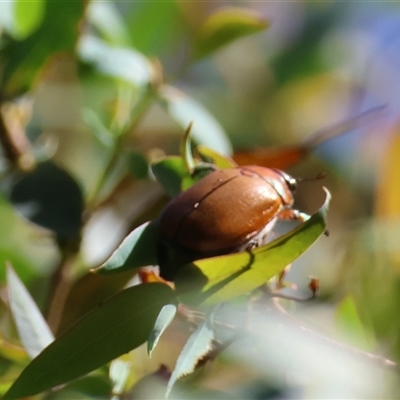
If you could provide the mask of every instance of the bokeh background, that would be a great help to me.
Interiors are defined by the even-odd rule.
[[[400,358],[400,141],[398,136],[400,109],[400,6],[394,2],[311,2],[183,1],[73,2],[62,5],[52,0],[25,1],[0,2],[0,36],[1,112],[11,138],[18,150],[17,161],[8,155],[3,141],[0,254],[0,281],[3,287],[0,308],[0,357],[4,389],[18,374],[23,363],[8,347],[21,350],[7,305],[4,266],[8,260],[59,332],[100,301],[131,282],[131,275],[104,278],[88,274],[88,270],[102,263],[132,228],[156,216],[169,199],[148,172],[148,163],[166,154],[178,154],[183,130],[191,119],[198,128],[194,139],[229,156],[246,150],[250,161],[254,150],[299,147],[316,133],[348,119],[354,119],[343,133],[317,144],[307,156],[285,169],[295,177],[313,177],[322,172],[326,174],[324,180],[300,182],[295,207],[309,213],[315,212],[323,202],[322,184],[333,193],[328,219],[329,237],[323,237],[293,265],[287,279],[297,285],[299,291],[306,294],[309,275],[320,277],[320,297],[307,304],[285,304],[292,316],[322,335],[396,361]],[[234,398],[360,398],[397,397],[395,368],[356,358],[351,350],[339,350],[310,336],[305,337],[273,317],[259,320],[255,332],[272,332],[270,341],[257,337],[261,352],[252,356],[246,339],[196,381],[200,386],[230,392]],[[243,7],[254,16],[255,23],[268,21],[267,29],[241,38],[198,58],[198,35],[210,15],[225,7]],[[63,211],[48,224],[39,216],[39,226],[25,219],[37,215],[34,193],[47,193],[48,187],[62,179],[57,171],[52,182],[47,171],[28,186],[18,187],[21,174],[29,173],[31,166],[51,159],[74,179],[73,188],[55,185]],[[130,357],[131,375],[125,390],[163,363],[171,367],[184,341],[184,328],[178,327],[165,338],[165,347],[151,363],[140,349]],[[65,201],[77,183],[86,205],[82,231],[80,218],[66,233],[60,229],[81,200]],[[50,300],[65,256],[73,254],[67,273],[64,298],[53,311]],[[94,393],[75,388],[63,393],[91,397]],[[293,373],[275,373],[293,365]],[[365,111],[375,109],[365,119]],[[62,399],[62,392],[51,396]],[[147,88],[157,87],[157,94]]]

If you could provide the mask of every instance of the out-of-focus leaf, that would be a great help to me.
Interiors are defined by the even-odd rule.
[[[69,52],[73,52],[79,33],[79,24],[84,14],[86,1],[80,0],[69,2],[61,2],[57,0],[47,0],[43,3],[45,6],[44,15],[40,25],[33,34],[22,40],[18,40],[10,39],[6,46],[1,49],[1,77],[0,86],[4,97],[13,97],[18,95],[30,88],[36,75],[43,66],[49,57],[55,53],[63,51]],[[20,0],[18,15],[26,14],[34,6]],[[25,27],[27,24],[27,19],[30,15],[25,15]],[[32,30],[32,22],[37,23],[34,19],[30,22]],[[62,24],[59,17],[62,16]]]
[[[5,2],[0,2],[0,24],[5,31],[13,38],[21,40],[34,31],[41,23],[43,19],[46,4],[46,0],[40,0],[27,2],[23,0],[12,0]]]
[[[194,52],[195,58],[199,58],[207,56],[223,46],[228,44],[241,37],[262,31],[269,26],[269,23],[262,14],[254,10],[244,8],[232,7],[225,7],[220,9],[209,17],[202,26],[196,36],[194,45],[195,49]]]
[[[144,56],[130,48],[116,47],[111,46],[100,39],[89,35],[85,35],[79,40],[78,51],[80,58],[85,62],[94,65],[97,71],[103,75],[123,81],[133,85],[135,87],[142,87],[148,84],[151,80],[152,76],[151,65]]]
[[[4,359],[12,361],[14,363],[21,363],[25,364],[27,363],[29,359],[25,349],[23,348],[8,342],[3,338],[0,333],[0,357],[4,358]]]
[[[109,398],[109,395],[112,390],[111,384],[107,377],[94,373],[72,382],[66,385],[62,388],[49,394],[45,397],[45,400],[80,400],[101,399]]]
[[[103,273],[117,272],[149,265],[157,265],[156,250],[156,244],[159,227],[158,226],[158,220],[144,223],[135,229],[128,235],[105,263],[98,268],[91,270],[93,271]]]
[[[115,141],[113,136],[111,132],[105,127],[99,117],[95,112],[87,108],[82,110],[82,116],[84,121],[88,126],[96,137],[105,147],[110,148],[115,145]]]
[[[14,0],[15,26],[15,31],[14,29],[15,36],[21,39],[27,36],[40,26],[41,23],[44,16],[45,6],[45,1],[43,0],[30,1],[18,0]]]
[[[134,47],[148,56],[160,58],[165,53],[169,54],[181,44],[185,40],[184,29],[184,23],[181,11],[180,6],[175,0],[165,0],[161,2],[146,1],[142,2],[135,2],[130,13],[125,15],[127,27],[128,27]]]
[[[195,148],[203,159],[207,162],[209,162],[221,169],[233,168],[237,166],[237,165],[233,159],[229,157],[225,156],[214,150],[206,146],[200,145]]]
[[[166,397],[167,399],[176,381],[180,378],[188,375],[194,371],[197,365],[212,349],[212,345],[214,337],[214,333],[210,319],[208,317],[202,324],[198,326],[196,330],[192,333],[181,352],[177,360],[176,365],[167,385]]]
[[[129,170],[132,175],[135,179],[143,179],[148,177],[149,171],[149,167],[148,162],[145,156],[141,152],[132,150],[126,153],[127,162]]]
[[[7,279],[8,285],[10,306],[17,329],[22,342],[27,352],[31,358],[35,357],[55,339],[51,331],[33,299],[10,265],[7,265]]]
[[[39,225],[54,231],[60,240],[75,239],[79,237],[82,223],[82,216],[84,205],[83,195],[80,187],[76,180],[67,172],[50,161],[39,164],[33,171],[25,173],[19,181],[12,188],[10,197],[13,204],[26,218]]]
[[[173,304],[168,304],[163,307],[160,312],[158,316],[152,331],[149,336],[147,346],[147,350],[150,358],[153,351],[157,345],[161,336],[165,330],[170,324],[173,320],[177,311],[177,307]]]
[[[203,144],[223,154],[230,155],[232,151],[231,145],[223,129],[213,116],[201,105],[183,93],[176,89],[166,85],[159,88],[159,99],[169,115],[185,130],[192,121],[191,135],[197,143]]]
[[[8,1],[10,2],[0,2],[0,24],[3,30],[12,36],[14,36],[15,32],[15,24],[14,7],[14,2]]]
[[[6,270],[4,266],[6,262],[11,262],[15,271],[23,282],[30,283],[38,274],[42,274],[51,269],[58,258],[58,252],[55,246],[52,235],[47,235],[35,225],[17,215],[13,207],[2,193],[0,196],[0,219],[2,222],[2,235],[0,235],[0,263],[3,267],[0,270],[0,283],[6,282]]]
[[[129,377],[130,370],[131,366],[131,363],[127,361],[121,359],[117,359],[111,363],[109,371],[109,375],[113,385],[112,389],[112,393],[117,394],[122,393]]]
[[[358,313],[354,299],[351,295],[347,295],[338,305],[336,309],[336,323],[346,336],[351,341],[356,345],[365,349],[369,350],[373,349],[374,342],[372,338],[372,334],[367,331],[361,320],[359,313]]]
[[[289,82],[309,76],[325,73],[327,69],[327,63],[323,62],[320,56],[320,42],[314,38],[323,38],[334,25],[339,14],[335,16],[326,8],[321,8],[310,15],[308,22],[304,25],[304,29],[298,40],[292,41],[290,46],[286,46],[284,51],[281,52],[278,57],[275,57],[269,65],[272,69],[272,73],[276,80],[276,84],[281,87]]]
[[[184,300],[193,303],[203,302],[210,304],[227,301],[251,291],[261,286],[295,260],[313,244],[325,230],[326,224],[326,219],[330,198],[329,192],[325,189],[327,196],[324,204],[319,211],[308,220],[291,231],[266,245],[250,251],[200,260],[184,267],[179,271],[175,281],[177,291],[184,293]],[[197,286],[202,286],[196,294],[196,290],[185,295],[188,290],[193,289]]]
[[[172,301],[174,297],[174,291],[167,285],[155,283],[134,286],[124,290],[103,303],[86,315],[52,343],[28,365],[6,394],[3,399],[15,399],[33,395],[81,376],[98,368],[117,357],[135,348],[146,341],[161,308]]]
[[[377,118],[385,108],[385,106],[378,106],[369,109],[360,114],[319,130],[297,145],[279,148],[261,148],[253,150],[244,151],[236,151],[232,158],[240,165],[250,165],[254,164],[272,168],[285,169],[298,163],[310,155],[311,152],[318,146],[328,141],[344,134],[369,121],[373,118]]]
[[[90,23],[95,27],[96,27],[106,41],[107,40],[110,44],[117,45],[126,46],[130,45],[130,39],[128,30],[123,19],[116,8],[115,4],[111,2],[104,2],[94,1],[89,4],[87,12],[87,17]]]

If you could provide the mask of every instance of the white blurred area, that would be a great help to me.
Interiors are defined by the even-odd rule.
[[[332,310],[328,310],[328,306],[310,305],[305,312],[289,313],[279,304],[277,308],[269,303],[259,303],[255,306],[246,309],[226,305],[219,308],[214,315],[215,337],[222,345],[230,343],[218,356],[201,367],[192,376],[179,378],[168,399],[222,399],[316,399],[382,399],[391,398],[396,391],[398,383],[395,363],[381,356],[365,351],[360,343],[349,345],[345,335],[332,326]],[[161,364],[174,368],[174,359],[188,336],[181,331],[178,323],[169,328],[156,349],[151,360],[146,357],[144,349],[139,349],[131,353],[131,362],[136,370],[145,368],[147,373],[157,371]],[[162,398],[165,393],[168,377],[156,372],[139,381],[132,390],[138,398],[145,399]],[[318,319],[319,327],[309,321]]]

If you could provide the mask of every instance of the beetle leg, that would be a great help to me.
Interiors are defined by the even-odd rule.
[[[279,213],[278,218],[284,220],[297,220],[303,222],[307,221],[310,217],[309,215],[293,209],[284,209]],[[329,236],[329,231],[325,229],[324,234],[325,236]]]
[[[251,240],[246,244],[245,251],[249,251],[254,249],[258,247],[259,247],[259,242],[256,240]]]
[[[284,220],[297,220],[303,222],[307,221],[310,217],[309,215],[293,209],[284,209],[279,213],[278,218]]]

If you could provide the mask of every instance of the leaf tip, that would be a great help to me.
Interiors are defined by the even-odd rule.
[[[324,190],[326,197],[324,203],[321,208],[319,212],[323,215],[324,219],[326,218],[330,203],[332,197],[330,191],[324,186],[321,188]]]

